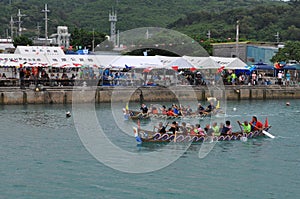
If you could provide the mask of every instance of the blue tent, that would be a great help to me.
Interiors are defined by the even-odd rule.
[[[255,70],[274,70],[275,69],[273,65],[269,65],[264,63],[259,62],[259,63],[254,64],[255,68]]]
[[[295,65],[285,65],[283,68],[283,70],[296,70],[297,69]]]

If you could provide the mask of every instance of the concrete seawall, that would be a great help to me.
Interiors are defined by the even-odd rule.
[[[193,87],[180,86],[176,87],[142,87],[138,88],[124,87],[92,87],[60,88],[46,88],[41,91],[37,91],[30,89],[8,88],[0,88],[0,105],[19,104],[70,104],[74,100],[79,103],[102,103],[109,102],[113,99],[114,102],[140,101],[142,96],[144,101],[167,101],[174,102],[182,100],[193,100],[204,101],[208,97],[219,97],[225,95],[227,100],[253,100],[258,99],[258,100],[281,99],[300,99],[300,87],[267,86],[257,87],[259,86],[226,86],[224,90],[218,90],[216,89],[210,90],[206,87]]]

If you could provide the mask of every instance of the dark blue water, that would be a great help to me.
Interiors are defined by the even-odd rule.
[[[55,105],[1,106],[0,113],[0,133],[1,137],[0,154],[1,159],[0,170],[0,198],[300,198],[300,192],[300,122],[300,100],[290,100],[291,106],[285,106],[286,101],[272,100],[274,101],[244,101],[238,102],[228,101],[227,118],[231,120],[238,131],[238,126],[234,124],[236,120],[250,119],[255,114],[263,121],[267,117],[272,128],[270,132],[275,135],[276,139],[262,138],[249,140],[245,142],[238,141],[217,143],[210,153],[203,159],[198,158],[198,153],[201,145],[193,145],[176,161],[168,166],[157,171],[140,174],[125,173],[111,168],[98,161],[86,150],[81,141],[74,126],[73,118],[65,118],[65,111],[72,110],[72,106]],[[125,150],[142,154],[159,150],[161,146],[156,145],[137,147],[132,136],[122,133],[122,129],[116,127],[116,122],[125,129],[131,129],[132,123],[121,119],[122,113],[114,118],[109,104],[96,105],[96,111],[102,126],[111,140]],[[140,123],[142,126],[151,130],[153,121]],[[233,111],[234,107],[238,111]]]

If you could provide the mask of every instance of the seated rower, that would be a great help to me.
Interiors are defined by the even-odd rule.
[[[140,109],[143,114],[147,114],[148,113],[148,109],[146,105],[144,104],[142,104]]]
[[[222,135],[224,136],[232,134],[232,127],[229,120],[228,119],[225,123],[225,124],[222,129],[221,134]]]
[[[214,135],[216,136],[220,136],[220,130],[218,124],[217,126],[217,122],[215,122],[212,124],[212,128],[214,131]]]
[[[184,135],[188,134],[188,129],[185,122],[182,122],[180,127],[179,125],[179,131],[184,134],[186,134]]]
[[[178,131],[179,131],[178,123],[175,121],[173,121],[172,124],[169,124],[170,128],[169,128],[168,132],[172,132],[170,133],[174,134]]]
[[[198,113],[201,115],[205,112],[205,108],[200,104],[202,103],[199,103],[197,109]]]
[[[197,135],[198,133],[197,129],[195,129],[194,125],[190,125],[190,128],[189,129],[190,135]]]
[[[191,107],[188,105],[186,109],[186,115],[192,115],[193,112],[192,111]]]
[[[172,108],[169,108],[167,112],[167,116],[178,116],[173,112]]]
[[[213,103],[214,102],[210,102],[210,103],[207,107],[205,111],[209,113],[214,111],[216,108]]]
[[[154,126],[154,130],[156,128],[158,133],[162,134],[166,133],[166,127],[162,125],[164,124],[161,122],[159,122],[158,126]]]
[[[177,105],[174,104],[172,109],[175,115],[181,115],[180,111]]]
[[[158,114],[158,110],[154,105],[152,108],[152,114]]]
[[[207,125],[206,126],[204,129],[206,133],[207,136],[214,136],[214,132],[213,128],[211,128],[209,124]]]
[[[197,131],[198,134],[203,136],[204,135],[205,135],[204,131],[201,127],[200,124],[196,124],[195,127],[196,125]]]
[[[251,127],[252,125],[251,129],[252,131],[256,131],[261,130],[263,129],[263,125],[261,121],[259,121],[255,115],[254,117],[253,115],[252,120],[250,123]]]
[[[167,115],[167,110],[165,105],[163,105],[161,109],[160,107],[160,110],[163,115]]]
[[[245,121],[242,123],[239,121],[237,121],[239,125],[243,127],[243,133],[250,133],[251,131],[251,125],[247,122],[249,121]]]

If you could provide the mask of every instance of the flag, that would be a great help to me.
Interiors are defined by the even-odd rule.
[[[189,71],[193,72],[197,70],[197,68],[193,67],[189,69],[191,70]]]
[[[145,72],[149,72],[153,69],[150,67],[146,68],[142,71]]]
[[[125,64],[125,68],[129,70],[133,69],[132,68],[132,67]]]
[[[217,69],[217,73],[220,73],[224,70],[225,66],[221,66],[221,67]]]
[[[268,119],[267,116],[265,122],[264,127],[266,128],[270,125],[268,123]]]
[[[82,66],[82,64],[78,63],[74,63],[72,64],[76,67]]]
[[[220,107],[220,102],[218,100],[216,108],[217,109],[221,108]]]
[[[172,66],[172,69],[176,71],[178,71],[178,68],[180,67],[176,66]]]

